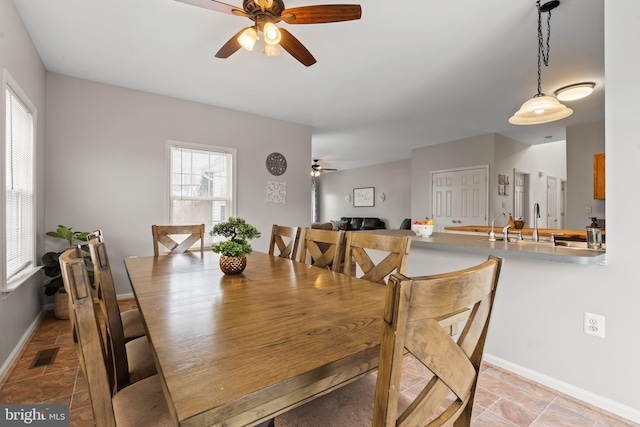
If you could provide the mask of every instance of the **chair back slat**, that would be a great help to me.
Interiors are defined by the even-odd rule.
[[[179,254],[187,252],[200,240],[200,252],[202,253],[204,249],[204,238],[205,224],[198,224],[196,225],[167,225],[163,226],[157,225],[152,225],[152,230],[154,250],[154,256],[160,256],[160,247],[165,247],[172,254]],[[181,236],[188,235],[178,242],[175,240],[176,236]]]
[[[318,229],[304,228],[301,233],[300,242],[300,250],[299,261],[305,263],[323,268],[328,268],[334,271],[340,271],[344,255],[345,233],[343,230],[337,231]]]
[[[405,274],[411,242],[411,236],[405,235],[392,235],[372,234],[360,232],[348,232],[346,242],[344,266],[343,273],[355,275],[356,265],[362,270],[363,274],[361,278],[379,283],[386,284],[386,279],[390,274],[395,272]],[[375,251],[388,253],[381,261],[376,263],[371,257]]]
[[[274,224],[272,227],[271,237],[269,247],[269,254],[278,256],[282,258],[295,259],[298,247],[300,234],[300,227],[295,227],[281,226]]]
[[[469,426],[479,371],[502,262],[502,258],[490,257],[487,261],[475,267],[451,273],[411,278],[396,273],[390,277],[384,314],[384,326],[376,391],[373,426],[378,427],[426,425],[434,427],[444,425]],[[397,410],[404,351],[409,351],[421,363],[432,372],[433,376],[416,398],[398,418]],[[457,342],[443,329],[439,322],[444,317],[451,316],[470,306],[470,314]]]
[[[91,239],[89,242],[89,247],[92,263],[94,267],[94,282],[97,289],[97,294],[101,311],[105,321],[108,352],[107,354],[109,362],[114,366],[116,391],[121,389],[130,383],[128,362],[123,325],[116,294],[113,278],[107,253],[106,244],[100,239]]]
[[[111,398],[112,384],[111,379],[105,358],[105,350],[98,320],[93,305],[93,299],[90,292],[89,280],[84,260],[76,248],[70,248],[59,257],[63,280],[70,299],[70,318],[80,365],[86,380],[93,411],[95,425],[99,427],[116,427],[115,418]]]

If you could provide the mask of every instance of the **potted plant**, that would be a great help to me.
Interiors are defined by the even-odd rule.
[[[218,235],[226,237],[228,240],[213,244],[211,248],[213,252],[221,254],[219,263],[222,271],[226,274],[240,274],[246,266],[246,256],[252,252],[251,246],[247,241],[254,238],[260,237],[260,233],[256,227],[247,223],[244,219],[235,217],[230,217],[226,222],[220,223],[214,226],[210,233],[213,236]]]
[[[66,246],[64,250],[59,252],[48,252],[43,255],[42,260],[45,275],[49,279],[44,285],[44,291],[46,296],[54,296],[54,313],[57,318],[62,319],[69,319],[68,297],[65,292],[64,287],[59,260],[60,255],[68,248],[80,244],[84,246],[83,252],[88,256],[86,249],[86,239],[89,232],[83,232],[75,231],[70,227],[59,225],[56,231],[51,231],[46,233],[47,236],[67,241]],[[93,272],[89,271],[91,283],[93,283]]]

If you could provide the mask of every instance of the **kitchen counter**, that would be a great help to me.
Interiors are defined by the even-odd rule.
[[[569,240],[579,240],[586,241],[586,230],[555,229],[539,228],[538,230],[539,236],[544,236],[548,237],[552,232],[557,235],[562,234],[561,238]],[[459,233],[481,233],[488,234],[491,230],[491,226],[477,225],[472,225],[468,226],[449,226],[445,227],[446,232]],[[520,230],[511,227],[508,232],[515,234],[519,231],[522,231],[523,236],[531,236],[533,232],[533,228],[524,228]],[[503,225],[499,226],[495,225],[494,230],[497,236],[501,236]],[[602,231],[603,237],[605,234],[605,230]]]
[[[428,237],[413,236],[412,247],[420,247],[428,249],[436,249],[450,251],[459,251],[499,256],[506,258],[526,258],[530,259],[577,264],[597,264],[605,262],[605,250],[600,250],[574,247],[556,246],[546,241],[536,242],[526,240],[510,243],[500,240],[493,242],[488,241],[488,235],[470,235],[451,233],[434,233]]]

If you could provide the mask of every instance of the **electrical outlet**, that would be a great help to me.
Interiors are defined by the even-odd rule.
[[[585,312],[584,315],[584,333],[586,334],[595,336],[603,338],[605,337],[605,317],[601,315]]]
[[[589,207],[585,207],[585,212],[586,214],[590,214],[592,213],[592,209],[589,205]]]

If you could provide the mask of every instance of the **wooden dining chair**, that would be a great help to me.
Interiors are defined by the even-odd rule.
[[[154,256],[160,256],[160,244],[168,249],[168,254],[180,254],[189,251],[191,247],[200,241],[200,252],[202,253],[204,249],[204,240],[205,224],[199,224],[197,225],[152,225],[152,230],[154,250]],[[182,240],[178,241],[174,240],[178,236],[183,236],[188,235]]]
[[[275,427],[336,427],[348,425],[364,425],[376,427],[441,426],[470,427],[474,398],[490,319],[502,263],[502,258],[490,257],[485,263],[463,270],[444,274],[410,278],[395,273],[390,277],[385,304],[382,337],[377,375],[370,374],[337,390],[281,415],[275,419]],[[457,342],[441,327],[439,320],[466,307],[471,307],[471,313]],[[404,365],[410,365],[413,375],[421,369],[429,373],[422,391],[414,390],[410,393],[403,393],[400,383]]]
[[[299,241],[300,231],[300,227],[295,227],[281,226],[273,224],[268,254],[278,256],[282,258],[295,259],[297,252]],[[278,253],[275,253],[277,247]]]
[[[357,276],[355,266],[358,265],[364,274],[359,278],[384,284],[386,283],[385,278],[394,272],[405,274],[412,237],[408,235],[391,235],[375,234],[359,232],[348,232],[346,242],[344,268],[343,273]],[[380,262],[375,263],[370,256],[376,251],[380,251],[388,253]]]
[[[146,335],[144,324],[140,313],[137,308],[123,311],[120,311],[112,279],[105,283],[108,289],[104,289],[100,281],[101,272],[110,267],[106,255],[106,248],[105,250],[105,257],[99,261],[105,263],[101,267],[94,272],[94,280],[95,294],[99,301],[104,315],[108,312],[118,312],[121,319],[125,343],[142,336]],[[104,237],[101,230],[96,230],[87,236],[87,240],[89,244],[97,242],[104,242]],[[97,260],[92,255],[92,264],[96,265]],[[112,277],[110,271],[104,275],[108,274],[108,279]]]
[[[137,315],[142,326],[143,335],[135,339],[125,340],[123,321],[118,305],[105,243],[94,237],[88,241],[94,272],[95,283],[98,287],[99,304],[105,321],[106,339],[108,360],[113,364],[116,390],[120,390],[130,384],[141,380],[157,373],[147,338],[144,333],[144,326],[139,311]]]
[[[100,326],[95,314],[86,267],[82,257],[77,257],[75,247],[64,252],[60,257],[62,273],[65,288],[70,297],[70,318],[79,361],[86,381],[93,412],[94,426],[101,427],[131,426],[148,427],[169,427],[174,426],[158,375],[151,376],[127,387],[112,395],[113,383]]]
[[[299,261],[305,263],[315,266],[331,269],[333,271],[340,271],[342,262],[344,256],[345,234],[344,230],[336,231],[318,229],[304,228],[301,233],[300,240],[300,245]]]

